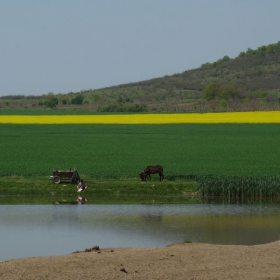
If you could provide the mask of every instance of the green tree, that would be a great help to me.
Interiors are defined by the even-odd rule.
[[[224,99],[226,100],[239,98],[240,97],[238,88],[236,87],[238,86],[227,84],[222,84],[220,87],[220,92],[219,90],[218,96],[220,99]]]
[[[238,57],[245,57],[246,55],[244,51],[242,52],[240,52]]]
[[[220,64],[224,62],[229,61],[231,60],[229,56],[224,56],[224,57],[218,60],[217,59],[217,64]]]
[[[100,101],[101,97],[97,94],[93,94],[95,95],[92,95],[92,98],[93,102],[97,102]]]
[[[77,96],[71,99],[71,104],[74,104],[79,105],[83,104],[84,98],[84,96],[80,94],[77,95]]]
[[[225,99],[221,99],[219,102],[220,106],[225,107],[229,104],[228,103]]]
[[[214,82],[209,84],[204,88],[203,92],[204,98],[206,98],[208,100],[217,99],[222,100],[222,99],[226,100],[240,98],[240,93],[237,87],[237,86],[229,84],[221,84],[217,82]]]
[[[203,92],[203,96],[205,99],[210,100],[215,99],[218,95],[219,97],[220,87],[221,89],[221,84],[220,84],[216,82],[213,82],[209,84],[204,88]]]
[[[44,103],[44,105],[52,109],[54,109],[58,104],[58,99],[56,97],[52,96],[48,98]]]

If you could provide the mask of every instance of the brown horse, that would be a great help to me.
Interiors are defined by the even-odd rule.
[[[163,173],[163,167],[160,165],[156,165],[158,166],[148,166],[139,174],[142,181],[146,181],[147,177],[149,176],[150,182],[151,180],[151,176],[149,175],[153,174],[157,174],[158,173],[160,177],[160,181],[163,181],[164,176]]]

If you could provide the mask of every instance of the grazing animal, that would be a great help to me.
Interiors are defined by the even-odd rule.
[[[156,165],[158,166],[148,166],[139,174],[140,178],[142,181],[146,181],[147,177],[149,176],[150,182],[151,180],[151,176],[149,175],[153,174],[157,174],[158,172],[160,179],[160,181],[163,181],[164,177],[163,172],[163,167],[160,165]]]

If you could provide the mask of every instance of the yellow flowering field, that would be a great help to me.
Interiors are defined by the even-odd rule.
[[[29,115],[0,115],[0,124],[169,124],[192,123],[267,123],[280,123],[280,111],[259,111],[257,112],[236,112],[214,113],[204,113],[158,114],[149,114],[105,115]]]

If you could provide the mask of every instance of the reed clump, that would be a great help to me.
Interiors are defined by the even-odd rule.
[[[261,176],[257,177],[243,176],[229,176],[207,175],[199,175],[197,176],[192,176],[197,183],[197,191],[200,195],[205,196],[240,197],[252,197],[256,198],[267,197],[280,197],[280,177],[276,176]]]

